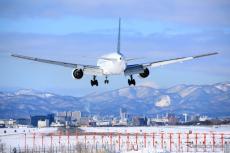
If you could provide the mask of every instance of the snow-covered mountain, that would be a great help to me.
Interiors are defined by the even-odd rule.
[[[46,114],[51,112],[64,111],[74,111],[79,110],[83,112],[87,112],[92,114],[109,115],[118,115],[120,107],[125,107],[130,114],[137,114],[141,115],[148,114],[152,114],[169,112],[181,114],[186,112],[187,113],[205,114],[215,116],[221,116],[230,115],[230,83],[227,82],[210,85],[177,85],[167,89],[157,89],[147,86],[128,87],[102,93],[94,93],[82,97],[62,96],[46,92],[41,92],[27,89],[18,91],[14,93],[4,92],[0,92],[0,118],[15,118],[38,114]]]
[[[24,90],[19,90],[13,94],[18,95],[22,95],[27,96],[25,95],[32,96],[36,96],[42,98],[46,98],[50,97],[55,96],[54,94],[50,93],[41,92],[29,89],[22,89]]]

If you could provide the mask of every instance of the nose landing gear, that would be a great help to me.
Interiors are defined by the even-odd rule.
[[[133,80],[133,76],[131,75],[129,80],[128,78],[128,82],[129,86],[134,85],[135,87],[136,83],[134,78]]]
[[[109,80],[107,79],[107,75],[106,78],[104,82],[105,84],[109,84]]]

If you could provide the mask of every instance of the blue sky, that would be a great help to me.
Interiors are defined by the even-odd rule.
[[[98,57],[104,54],[115,51],[116,47],[118,17],[122,17],[122,38],[121,47],[123,54],[129,57],[144,57],[146,58],[135,62],[152,61],[177,57],[194,55],[207,52],[216,51],[220,52],[218,56],[209,57],[180,64],[171,65],[155,69],[151,69],[151,76],[144,80],[137,77],[135,77],[139,85],[148,84],[160,88],[166,88],[178,84],[210,84],[218,82],[229,81],[230,75],[230,2],[227,0],[196,0],[192,1],[176,0],[164,0],[160,1],[152,0],[113,0],[109,1],[105,0],[91,1],[87,0],[83,1],[75,0],[41,0],[37,1],[25,0],[0,0],[0,66],[1,70],[0,89],[9,91],[25,88],[52,92],[65,95],[71,95],[80,96],[95,92],[101,92],[126,87],[128,78],[123,76],[111,76],[109,86],[103,84],[104,77],[98,78],[100,85],[98,88],[92,88],[89,83],[92,77],[87,75],[81,80],[74,80],[72,77],[72,69],[33,62],[14,59],[9,56],[10,53],[16,53],[45,58],[65,61],[77,63],[96,64],[94,57]]]

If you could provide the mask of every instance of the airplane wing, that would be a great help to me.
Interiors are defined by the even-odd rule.
[[[162,66],[170,64],[179,63],[183,63],[181,62],[192,60],[198,58],[214,55],[219,53],[217,52],[213,52],[211,53],[203,54],[194,56],[186,57],[175,58],[173,59],[163,60],[157,61],[146,63],[141,64],[127,65],[127,67],[125,71],[125,75],[131,75],[136,74],[143,73],[144,69],[148,67],[149,67],[153,68]]]
[[[88,65],[79,64],[71,63],[64,62],[51,60],[38,58],[32,57],[21,55],[15,54],[10,55],[13,57],[29,60],[38,62],[51,64],[67,67],[76,69],[80,69],[85,70],[83,71],[87,74],[94,75],[103,75],[103,71],[98,66]]]

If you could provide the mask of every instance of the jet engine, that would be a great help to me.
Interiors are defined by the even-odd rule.
[[[143,78],[145,78],[149,76],[149,72],[148,68],[145,68],[143,73],[139,73],[139,76]]]
[[[76,79],[81,79],[83,76],[83,70],[81,69],[77,69],[73,70],[73,77]]]

